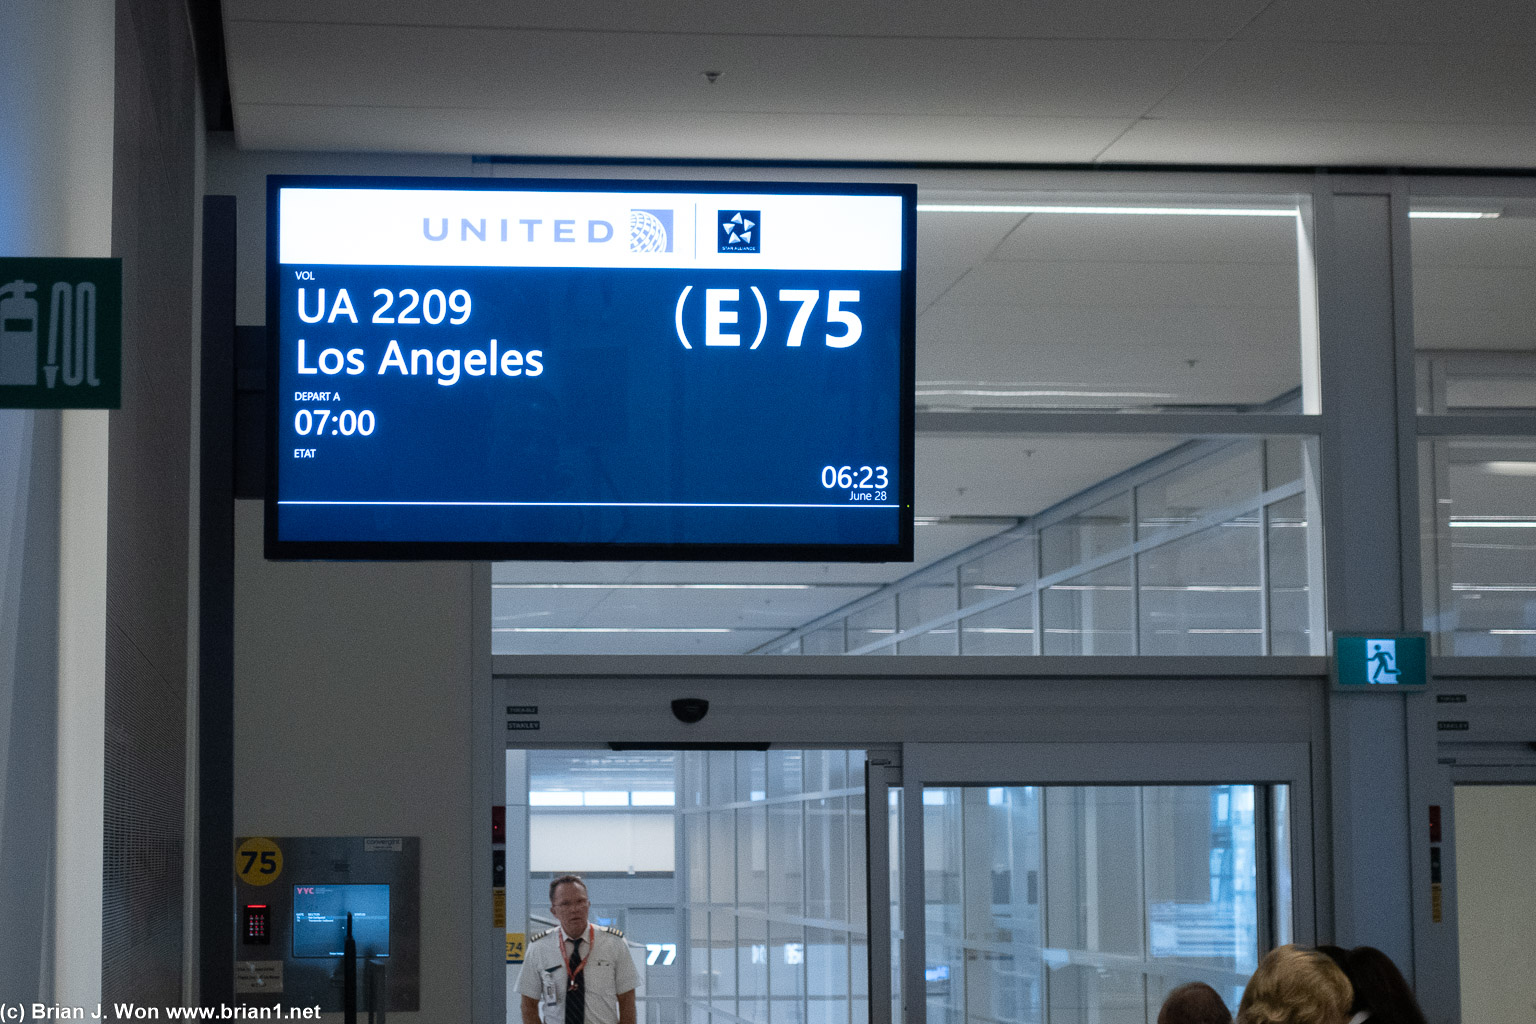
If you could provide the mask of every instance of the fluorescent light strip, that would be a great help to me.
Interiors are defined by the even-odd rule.
[[[1531,593],[1536,592],[1536,586],[1524,585],[1491,585],[1453,584],[1451,589],[1455,592],[1502,592]]]
[[[1104,591],[1127,592],[1133,589],[1128,585],[1093,585],[1071,584],[1057,584],[1046,588],[1050,590],[1071,591]]]
[[[1193,628],[1185,630],[1187,634],[1208,635],[1251,635],[1260,634],[1264,631],[1259,628],[1233,628],[1229,629],[1217,628]]]
[[[711,633],[729,633],[733,631],[728,628],[637,627],[494,627],[492,632],[531,633],[648,633],[671,634]]]
[[[1090,206],[1007,204],[919,203],[916,208],[921,213],[971,213],[1129,215],[1256,217],[1298,217],[1299,211],[1295,208],[1249,208],[1118,206]]]
[[[1143,585],[1141,589],[1145,591],[1170,592],[1246,593],[1253,593],[1260,592],[1262,588],[1256,585],[1197,585],[1177,586]]]
[[[1531,636],[1536,636],[1536,629],[1493,629],[1487,631],[1492,635]]]
[[[1172,393],[1157,393],[1067,390],[996,390],[974,389],[915,390],[915,397],[1051,397],[1106,398],[1172,399],[1180,396]]]
[[[1449,523],[1450,528],[1519,528],[1536,529],[1536,519],[1492,519],[1474,520],[1453,518]]]
[[[1536,477],[1536,462],[1530,461],[1487,461],[1482,468],[1487,472],[1495,475],[1521,477]]]
[[[1496,219],[1500,218],[1500,212],[1494,211],[1435,210],[1410,210],[1408,217],[1414,219],[1474,220],[1479,219]]]
[[[803,584],[735,584],[713,583],[493,583],[493,589],[529,589],[630,590],[696,589],[707,590],[812,590],[815,585]]]

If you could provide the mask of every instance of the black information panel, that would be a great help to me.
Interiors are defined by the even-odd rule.
[[[439,558],[903,560],[912,559],[915,190],[913,186],[539,180],[271,177],[268,197],[269,453],[265,552],[272,558]]]

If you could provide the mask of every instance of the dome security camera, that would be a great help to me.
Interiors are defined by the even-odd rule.
[[[674,715],[678,720],[686,724],[694,724],[702,720],[707,714],[709,707],[709,701],[702,698],[689,697],[676,699],[671,702],[671,708]]]

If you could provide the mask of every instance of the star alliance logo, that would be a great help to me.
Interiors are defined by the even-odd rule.
[[[760,211],[755,210],[719,211],[718,253],[761,253],[761,238]]]

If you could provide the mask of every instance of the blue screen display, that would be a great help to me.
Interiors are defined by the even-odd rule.
[[[389,886],[385,884],[335,884],[331,885],[294,885],[293,956],[297,958],[343,957],[348,913],[352,913],[352,934],[359,958],[389,956]]]
[[[268,293],[270,352],[268,554],[273,557],[734,558],[911,560],[914,191],[908,186],[730,186],[727,194],[696,183],[557,182],[275,178],[270,180]]]

